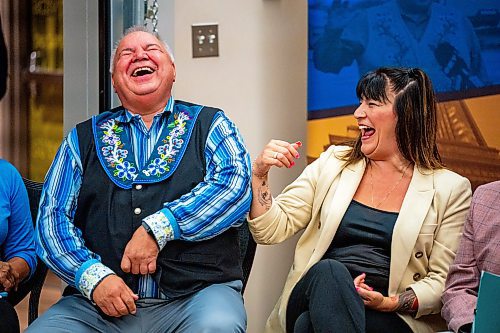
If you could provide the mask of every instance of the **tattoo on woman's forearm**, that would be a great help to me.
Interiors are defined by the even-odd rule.
[[[395,310],[397,312],[404,313],[412,315],[416,314],[418,310],[418,300],[413,290],[411,289],[410,289],[396,296],[393,296],[393,298],[397,298],[397,306]]]
[[[260,205],[264,207],[267,211],[271,206],[272,202],[272,197],[266,180],[262,180],[262,182],[259,186],[257,190],[258,190],[258,200]]]

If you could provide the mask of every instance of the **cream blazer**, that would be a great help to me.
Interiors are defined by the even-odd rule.
[[[419,301],[419,308],[415,319],[408,315],[400,315],[414,332],[433,332],[446,329],[445,321],[440,317],[441,298],[449,266],[453,261],[471,198],[470,182],[466,178],[447,170],[421,170],[414,168],[413,176],[394,227],[392,239],[388,295],[392,296],[402,292],[409,288],[413,289]],[[346,152],[347,147],[332,146],[304,170],[302,174],[279,195],[274,199],[270,210],[261,216],[249,221],[249,226],[255,240],[260,244],[277,244],[289,238],[301,230],[305,229],[296,246],[293,264],[290,270],[281,295],[266,324],[266,332],[285,332],[286,328],[285,320],[287,303],[292,289],[309,268],[320,260],[328,248],[364,174],[366,164],[363,160],[345,167],[344,161],[337,158],[339,152]]]

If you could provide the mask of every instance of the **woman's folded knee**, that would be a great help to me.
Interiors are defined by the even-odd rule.
[[[330,275],[346,277],[346,276],[350,277],[350,274],[345,265],[336,260],[332,259],[323,259],[311,267],[310,272],[313,274]]]

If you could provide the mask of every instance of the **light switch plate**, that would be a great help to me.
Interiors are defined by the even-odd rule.
[[[219,56],[219,46],[218,24],[214,23],[209,24],[192,24],[192,42],[193,58],[202,57],[215,57]]]

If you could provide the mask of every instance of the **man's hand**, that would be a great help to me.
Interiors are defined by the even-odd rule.
[[[130,314],[136,314],[136,307],[135,302],[138,298],[119,276],[115,275],[109,275],[102,280],[96,287],[92,295],[93,300],[106,315],[114,317],[119,317]]]
[[[156,270],[156,261],[159,251],[159,249],[156,240],[150,235],[149,235],[144,227],[140,226],[134,233],[131,239],[126,246],[121,263],[122,270],[127,273],[138,274],[144,275],[150,273],[154,273]]]
[[[19,275],[8,262],[4,262],[0,261],[0,284],[3,288],[2,289],[6,291],[10,291],[12,289],[16,289],[19,281]]]

